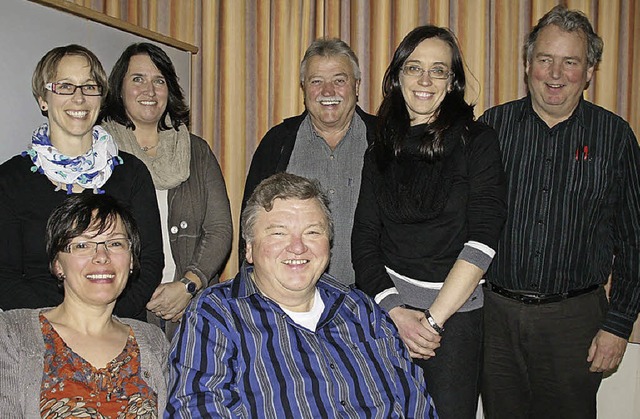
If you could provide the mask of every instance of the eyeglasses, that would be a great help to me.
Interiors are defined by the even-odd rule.
[[[94,256],[97,252],[98,246],[103,244],[108,254],[123,254],[129,252],[132,244],[130,239],[123,238],[118,238],[100,242],[86,241],[67,244],[63,250],[65,253],[69,253],[75,256]]]
[[[83,95],[88,96],[102,96],[102,88],[99,84],[95,84],[75,85],[70,83],[47,83],[44,88],[56,94],[61,95],[71,95],[75,94],[76,90],[80,89]]]
[[[415,65],[407,65],[402,68],[403,74],[407,76],[416,77],[422,77],[426,71],[431,79],[437,79],[441,80],[448,79],[453,73],[444,68],[437,67],[426,70],[419,66]]]

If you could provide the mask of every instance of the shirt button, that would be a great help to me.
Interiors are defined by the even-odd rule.
[[[149,371],[144,371],[144,377],[148,379],[149,377],[150,379],[150,375]]]
[[[346,406],[347,402],[346,404],[346,401],[342,400],[341,402],[340,400],[340,404],[343,406]]]
[[[333,159],[335,158],[334,155],[330,155],[330,159],[334,160]]]
[[[331,363],[330,366],[331,369],[335,369],[335,364]]]
[[[331,194],[334,194],[335,192],[335,190],[334,189],[330,189],[327,191]]]
[[[176,226],[172,226],[170,230],[171,233],[173,234],[177,234],[178,232],[178,227]]]
[[[543,225],[543,223],[544,225],[543,220],[538,220],[537,223],[539,225]]]
[[[188,224],[186,221],[181,221],[180,224],[180,228],[185,229],[187,228]]]

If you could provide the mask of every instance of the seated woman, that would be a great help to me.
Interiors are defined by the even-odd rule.
[[[32,78],[32,91],[47,121],[34,131],[29,149],[0,165],[0,256],[0,309],[51,307],[61,303],[63,296],[53,280],[48,268],[44,242],[46,222],[53,209],[69,195],[78,193],[97,194],[105,193],[116,198],[131,211],[137,222],[141,236],[141,275],[127,287],[116,304],[114,311],[117,316],[146,319],[145,306],[159,283],[163,260],[159,214],[152,181],[148,170],[137,158],[119,151],[111,135],[95,124],[107,87],[106,75],[97,57],[90,51],[78,44],[51,49],[38,62]]]
[[[64,291],[64,300],[58,307],[41,309],[16,309],[0,313],[0,417],[51,418],[70,413],[71,417],[111,418],[161,417],[166,401],[166,385],[168,342],[158,327],[137,320],[116,318],[112,314],[116,300],[126,286],[129,279],[138,273],[140,260],[140,236],[131,214],[109,195],[77,194],[70,197],[54,210],[46,226],[46,247],[51,271]]]
[[[115,64],[109,77],[109,93],[106,99],[103,127],[112,134],[120,149],[135,155],[145,163],[151,173],[156,190],[161,215],[165,254],[165,268],[162,274],[162,284],[157,287],[146,307],[155,315],[150,320],[178,321],[193,295],[208,284],[223,267],[231,247],[232,225],[229,202],[221,169],[208,144],[202,139],[189,133],[189,111],[172,62],[162,49],[150,43],[137,43],[127,47]],[[166,329],[168,337],[173,334],[175,324],[168,323]]]
[[[365,157],[360,194],[355,215],[352,237],[352,252],[357,286],[373,297],[389,313],[416,363],[422,368],[440,418],[474,418],[477,406],[482,343],[482,320],[483,292],[479,284],[492,259],[506,215],[506,185],[497,135],[492,128],[474,121],[473,106],[465,102],[465,72],[461,53],[454,36],[448,29],[432,26],[421,26],[410,32],[399,45],[386,72],[383,83],[383,100],[378,113],[380,131]]]

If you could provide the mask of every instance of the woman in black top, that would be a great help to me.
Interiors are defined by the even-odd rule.
[[[506,214],[505,181],[497,135],[491,128],[474,121],[473,106],[465,102],[465,77],[463,60],[454,36],[448,29],[423,25],[409,33],[400,44],[386,72],[383,84],[384,97],[378,113],[379,123],[378,135],[365,157],[360,195],[355,217],[352,240],[352,253],[357,285],[388,311],[415,361],[424,369],[429,391],[432,395],[441,418],[475,418],[479,388],[478,383],[481,358],[483,298],[481,280],[492,259]]]
[[[163,265],[162,240],[158,210],[151,176],[143,163],[133,156],[119,150],[112,136],[99,125],[95,125],[107,88],[107,77],[96,55],[81,45],[72,44],[55,48],[47,52],[38,62],[32,78],[32,92],[46,121],[34,130],[29,148],[22,154],[14,157],[0,165],[0,229],[3,233],[0,239],[0,309],[49,307],[59,305],[64,297],[55,278],[51,275],[45,247],[45,228],[47,220],[54,208],[72,194],[107,194],[115,198],[133,214],[140,230],[141,240],[141,268],[137,277],[131,279],[115,305],[114,315],[144,320],[146,316],[145,306],[159,283]]]

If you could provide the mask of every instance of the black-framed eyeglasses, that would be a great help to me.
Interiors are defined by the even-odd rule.
[[[86,241],[71,243],[64,247],[63,252],[71,254],[75,256],[94,256],[97,252],[98,246],[103,244],[108,254],[123,254],[129,252],[132,244],[130,239],[122,238],[118,238],[116,239],[112,239],[100,242]]]
[[[55,94],[62,95],[73,95],[79,88],[84,96],[102,96],[102,87],[97,84],[93,84],[77,85],[69,83],[60,83],[52,82],[45,84],[45,88]]]
[[[445,68],[436,67],[426,70],[419,66],[415,65],[405,65],[402,69],[403,74],[407,76],[414,77],[422,77],[426,71],[431,79],[445,80],[454,74]]]

